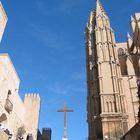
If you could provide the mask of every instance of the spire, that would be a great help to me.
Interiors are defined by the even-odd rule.
[[[101,3],[100,4],[100,0],[96,0],[95,15],[96,18],[94,18],[96,22],[95,22],[97,26],[97,27],[104,28],[102,27],[106,27],[110,28],[110,22],[108,17]]]
[[[105,14],[105,11],[101,3],[100,4],[100,0],[96,0],[96,6],[95,13],[96,11],[96,16]]]

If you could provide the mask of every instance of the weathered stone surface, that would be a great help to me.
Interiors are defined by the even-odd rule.
[[[138,112],[137,81],[140,80],[139,62],[140,54],[140,40],[139,42],[140,34],[140,30],[139,26],[140,22],[140,14],[135,14],[135,16],[131,18],[132,30],[134,40],[128,33],[128,38],[127,42],[121,43],[116,43],[114,31],[111,28],[109,19],[99,0],[96,0],[96,6],[95,11],[91,12],[87,25],[86,30],[86,50],[87,72],[87,77],[88,93],[87,102],[88,120],[89,140],[100,140],[104,139],[113,140],[118,140],[131,128],[135,125],[138,120],[137,117]]]
[[[2,124],[1,128],[8,129],[12,135],[12,139],[10,140],[15,140],[17,133],[18,128],[22,126],[24,126],[26,131],[25,138],[28,134],[32,134],[32,135],[34,139],[32,140],[36,140],[37,136],[38,125],[40,106],[40,99],[39,95],[35,94],[28,94],[25,96],[24,103],[21,99],[18,93],[19,85],[20,81],[15,69],[10,58],[8,54],[1,54],[0,57],[0,74],[1,72],[0,79],[0,88],[1,86],[0,95],[0,124]],[[7,102],[8,100],[8,104]]]
[[[4,32],[6,25],[8,19],[3,7],[0,1],[0,42],[1,42]]]
[[[0,139],[3,140],[8,140],[8,136],[7,135],[4,131],[0,129]]]

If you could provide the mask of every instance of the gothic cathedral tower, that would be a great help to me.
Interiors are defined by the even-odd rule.
[[[116,45],[114,33],[110,25],[110,21],[103,8],[99,0],[96,0],[96,7],[94,12],[91,12],[89,20],[87,24],[86,31],[86,51],[87,73],[87,77],[88,95],[87,99],[88,101],[87,105],[88,115],[88,128],[89,136],[88,140],[105,140],[103,139],[112,140],[120,140],[121,136],[128,130],[127,121],[128,116],[126,114],[126,104],[124,96],[124,93],[122,85],[121,73],[120,66],[117,54],[117,50]]]

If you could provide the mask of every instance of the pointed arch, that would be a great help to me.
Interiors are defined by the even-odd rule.
[[[7,116],[5,113],[2,113],[0,116],[0,124],[2,128],[7,129],[8,125],[8,121]]]

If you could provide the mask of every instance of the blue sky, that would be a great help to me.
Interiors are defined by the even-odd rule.
[[[0,51],[1,53],[5,52],[9,54],[12,60],[21,80],[20,89],[19,91],[22,98],[24,97],[24,94],[28,92],[39,93],[41,97],[41,107],[39,128],[46,127],[51,127],[53,133],[52,140],[61,140],[63,135],[63,114],[55,112],[57,109],[62,107],[65,100],[67,103],[68,107],[73,107],[75,113],[69,113],[68,118],[68,140],[85,140],[87,136],[86,109],[86,77],[85,60],[84,29],[89,16],[90,11],[94,9],[95,5],[95,0],[23,0],[2,0],[5,9],[9,19],[3,39],[0,45]],[[116,34],[116,40],[121,42],[125,41],[127,32],[130,31],[130,16],[136,12],[140,12],[140,7],[139,9],[140,1],[138,0],[102,0],[102,5],[110,18],[112,27]]]

